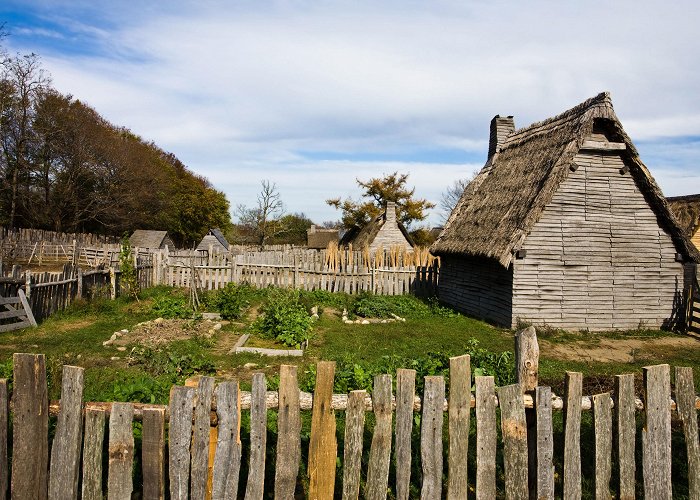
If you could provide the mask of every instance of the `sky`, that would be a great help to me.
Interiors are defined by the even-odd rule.
[[[127,128],[173,154],[227,195],[232,207],[255,204],[261,180],[275,182],[288,213],[303,213],[318,223],[340,219],[340,213],[325,203],[328,198],[362,196],[356,182],[396,171],[409,174],[408,184],[415,187],[415,195],[437,203],[448,186],[482,167],[487,155],[489,123],[494,114],[514,115],[517,129],[560,113],[603,91],[611,92],[616,113],[666,196],[700,193],[700,38],[696,34],[700,19],[700,1],[671,1],[508,2],[484,0],[346,0],[227,0],[1,0],[0,17],[10,35],[3,43],[11,52],[39,54],[55,88],[88,104],[113,123]],[[431,210],[425,225],[440,224],[439,208]]]

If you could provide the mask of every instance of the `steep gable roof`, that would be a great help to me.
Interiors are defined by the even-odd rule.
[[[167,236],[167,231],[149,230],[135,230],[130,239],[130,244],[132,247],[147,248],[160,248],[164,240]]]
[[[362,227],[355,226],[347,231],[340,240],[339,245],[344,246],[352,243],[353,248],[359,249],[365,246],[370,246],[386,221],[386,211],[381,214]],[[397,220],[397,226],[410,245],[414,247],[414,242],[403,224]]]
[[[654,212],[663,228],[669,232],[678,250],[687,258],[698,260],[698,254],[679,228],[662,194],[614,112],[609,93],[604,92],[559,115],[516,131],[509,135],[466,189],[449,218],[443,231],[430,249],[435,255],[458,254],[476,255],[495,259],[505,267],[510,265],[514,254],[548,205],[561,183],[569,174],[569,168],[587,136],[592,134],[594,119],[605,119],[617,141],[625,143],[626,149],[622,154],[639,189]]]
[[[692,237],[700,228],[700,194],[672,197],[668,197],[667,201],[681,228],[688,237]]]

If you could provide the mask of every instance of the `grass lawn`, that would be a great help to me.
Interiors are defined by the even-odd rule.
[[[0,376],[11,376],[11,357],[14,352],[46,353],[51,398],[57,399],[60,394],[61,365],[69,364],[86,368],[85,399],[95,401],[123,400],[166,403],[170,386],[198,373],[224,378],[238,377],[245,389],[254,371],[266,371],[270,387],[275,388],[279,364],[299,364],[301,389],[309,390],[313,387],[314,367],[317,360],[337,360],[336,391],[371,387],[372,375],[384,372],[393,373],[398,366],[417,369],[419,380],[425,375],[447,373],[448,357],[471,352],[473,372],[480,367],[483,374],[494,374],[503,385],[512,381],[513,332],[458,314],[432,303],[422,302],[412,297],[365,297],[365,304],[381,315],[392,308],[407,320],[381,324],[345,324],[340,318],[343,308],[353,313],[357,299],[346,295],[311,292],[296,297],[305,307],[321,306],[320,319],[314,323],[308,348],[302,358],[274,358],[248,354],[228,354],[240,335],[253,331],[251,326],[260,315],[260,307],[269,299],[269,291],[235,290],[228,303],[239,314],[219,330],[207,329],[215,324],[201,320],[182,320],[175,326],[154,328],[154,336],[169,334],[167,342],[154,346],[129,343],[130,333],[121,341],[126,350],[102,345],[113,333],[159,317],[190,315],[186,307],[187,296],[182,291],[160,287],[144,291],[140,302],[124,299],[76,304],[69,310],[45,321],[38,328],[5,333],[0,336]],[[641,376],[641,367],[661,363],[694,367],[696,386],[700,383],[700,341],[680,334],[648,330],[602,333],[570,333],[541,329],[538,333],[541,355],[539,380],[561,394],[564,371],[584,372],[584,394],[590,394],[610,390],[614,374],[634,372]],[[214,293],[203,297],[209,309],[224,308]],[[269,347],[277,343],[274,339],[258,338],[254,333],[251,344]]]

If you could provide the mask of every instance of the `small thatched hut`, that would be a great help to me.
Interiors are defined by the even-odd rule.
[[[130,244],[132,248],[139,248],[162,249],[167,246],[171,249],[175,248],[174,243],[166,231],[148,230],[135,230],[130,239]]]
[[[214,251],[223,252],[227,252],[229,249],[229,243],[221,231],[217,228],[213,228],[208,231],[196,248],[197,251],[209,251],[210,246]]]
[[[697,249],[700,249],[700,194],[683,196],[671,197],[667,198],[668,203],[685,235],[690,239]]]
[[[353,227],[344,234],[340,242],[340,246],[347,246],[351,244],[353,248],[360,249],[367,247],[370,251],[374,251],[378,248],[402,247],[408,250],[414,246],[411,238],[406,229],[396,216],[396,204],[388,201],[385,211],[363,227]]]
[[[614,112],[609,93],[603,93],[558,116],[516,131],[512,117],[496,117],[492,120],[488,162],[467,187],[431,251],[441,257],[439,289],[440,299],[467,313],[513,328],[520,321],[563,328],[595,330],[674,326],[684,290],[684,262],[697,261],[698,254],[677,225],[662,194]]]
[[[324,249],[328,247],[329,243],[333,242],[337,244],[339,240],[339,229],[329,229],[316,227],[314,224],[309,229],[307,229],[307,247],[311,249]]]

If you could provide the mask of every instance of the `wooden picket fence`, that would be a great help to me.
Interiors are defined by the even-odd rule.
[[[697,416],[700,400],[695,396],[692,368],[676,367],[674,398],[668,365],[644,367],[644,395],[636,400],[633,373],[615,376],[615,392],[582,397],[582,373],[567,372],[564,397],[555,396],[549,387],[537,386],[537,351],[534,331],[519,332],[516,349],[517,384],[495,388],[493,376],[474,376],[474,394],[469,356],[450,358],[449,387],[442,376],[426,376],[422,398],[416,397],[416,371],[403,368],[397,371],[394,396],[392,375],[377,375],[371,396],[364,391],[333,395],[334,362],[318,362],[314,394],[299,392],[296,366],[281,366],[278,391],[267,391],[265,374],[255,373],[251,393],[240,390],[236,379],[216,383],[212,377],[201,377],[196,385],[173,386],[168,406],[121,403],[83,403],[83,368],[64,366],[61,402],[48,402],[44,355],[14,354],[12,409],[12,438],[10,446],[7,381],[0,379],[0,498],[5,498],[9,487],[13,498],[92,498],[131,499],[133,491],[145,498],[198,499],[259,499],[267,497],[330,499],[387,498],[388,490],[396,499],[409,499],[413,465],[420,463],[420,497],[427,499],[475,497],[479,499],[582,498],[582,458],[595,462],[594,487],[596,498],[634,498],[637,483],[649,499],[670,499],[679,483],[672,484],[672,455],[684,452],[672,447],[672,417],[680,419],[687,461],[687,485],[690,499],[700,497],[700,447]],[[594,457],[581,456],[582,411],[593,411]],[[302,413],[312,411],[306,478],[300,478]],[[141,421],[141,484],[133,484],[135,455],[133,420]],[[553,410],[564,412],[564,450],[553,447]],[[371,443],[367,451],[363,446],[366,412],[374,412]],[[268,442],[268,410],[276,410],[277,442]],[[636,411],[645,418],[640,448],[636,449]],[[265,474],[267,449],[275,449],[274,477]],[[335,411],[344,412],[344,433],[339,436]],[[57,417],[52,444],[48,437],[49,415]],[[469,448],[476,457],[475,476],[469,477]],[[471,418],[475,418],[476,443],[469,441]],[[420,449],[412,449],[412,433],[420,432]],[[242,426],[241,411],[249,411],[249,430]],[[503,478],[496,475],[498,456],[502,456]],[[641,459],[643,480],[635,466],[635,453]],[[242,446],[241,432],[247,432],[247,447]],[[342,457],[338,453],[338,436],[343,440]],[[564,460],[553,460],[562,451]],[[392,464],[394,481],[389,481]]]

